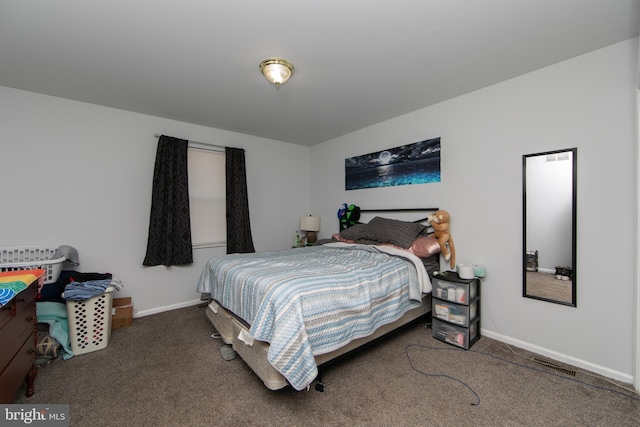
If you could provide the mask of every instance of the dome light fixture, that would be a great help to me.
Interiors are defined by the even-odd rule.
[[[287,82],[289,78],[293,75],[295,68],[291,62],[283,58],[267,58],[262,61],[259,66],[262,73],[268,81],[277,87]]]

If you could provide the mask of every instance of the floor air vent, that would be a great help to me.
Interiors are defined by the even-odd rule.
[[[534,357],[533,361],[536,363],[555,370],[570,376],[576,376],[576,371],[566,369],[558,365],[547,360],[541,359],[537,357]]]

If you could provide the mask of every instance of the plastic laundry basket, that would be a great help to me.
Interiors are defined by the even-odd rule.
[[[46,269],[46,274],[44,282],[46,284],[56,282],[59,277],[63,263],[67,258],[63,256],[58,258],[53,258],[58,247],[28,246],[20,246],[16,247],[4,247],[0,248],[0,271],[30,270],[35,269]]]
[[[106,348],[110,337],[111,327],[112,291],[115,289],[110,285],[103,293],[83,301],[66,300],[66,304],[69,326],[69,333],[71,349],[74,355],[78,355]]]

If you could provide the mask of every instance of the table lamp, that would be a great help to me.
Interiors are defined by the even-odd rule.
[[[300,222],[300,230],[307,232],[305,237],[308,244],[315,244],[317,241],[317,236],[316,232],[320,230],[320,217],[307,216],[305,217],[301,217]]]

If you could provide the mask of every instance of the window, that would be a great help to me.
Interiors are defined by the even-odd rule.
[[[192,242],[194,248],[221,246],[226,245],[226,199],[225,152],[209,148],[194,147],[190,144],[188,150],[188,168],[190,215]]]

